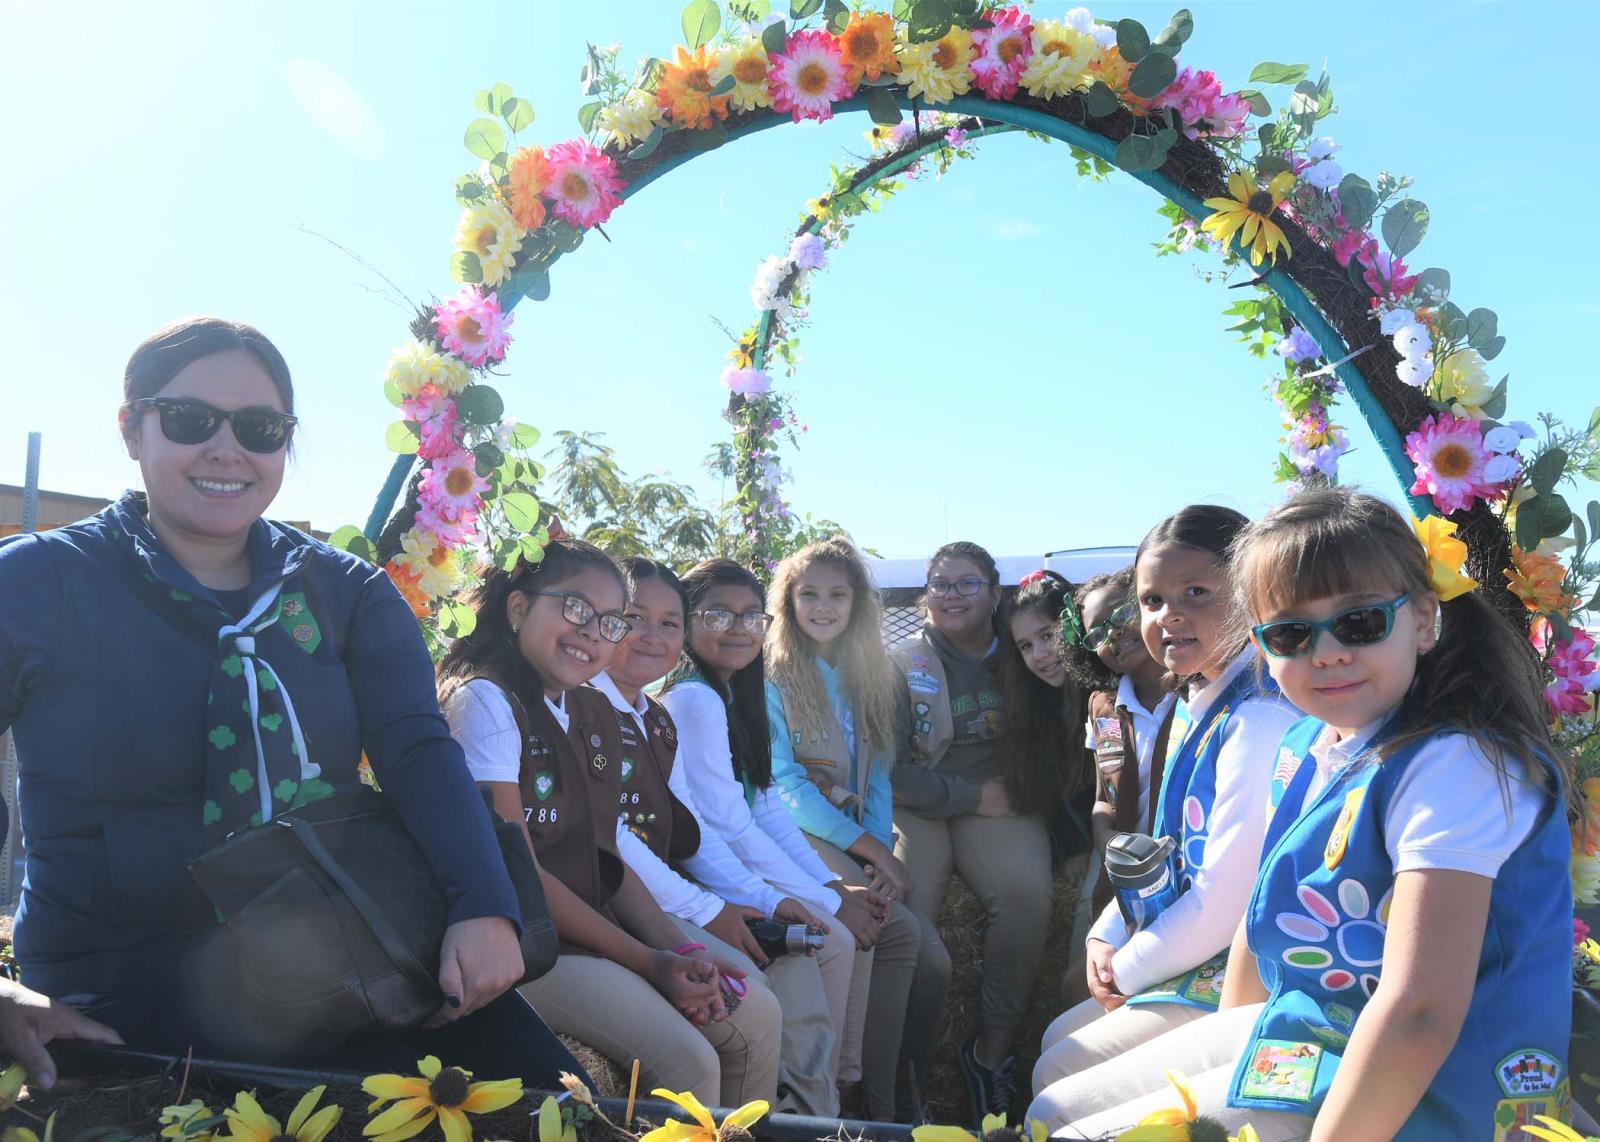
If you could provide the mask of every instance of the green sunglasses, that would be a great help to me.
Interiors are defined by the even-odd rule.
[[[1277,658],[1291,658],[1303,656],[1312,650],[1321,631],[1327,631],[1344,647],[1358,647],[1375,645],[1385,641],[1392,631],[1395,612],[1408,601],[1408,594],[1403,593],[1391,602],[1365,605],[1347,610],[1321,621],[1295,620],[1281,620],[1254,626],[1251,631],[1257,643],[1267,654]]]

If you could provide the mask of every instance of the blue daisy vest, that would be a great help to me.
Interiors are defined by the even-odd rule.
[[[1378,984],[1395,872],[1386,849],[1383,824],[1396,786],[1423,743],[1408,745],[1380,763],[1354,763],[1333,775],[1326,786],[1305,805],[1315,766],[1309,752],[1325,724],[1309,717],[1293,725],[1282,740],[1273,792],[1277,804],[1268,829],[1265,858],[1246,914],[1247,936],[1269,997],[1233,1078],[1228,1105],[1314,1114],[1327,1094],[1355,1023]],[[1521,1139],[1536,1113],[1566,1118],[1570,1085],[1567,1063],[1571,1016],[1571,892],[1568,871],[1570,833],[1558,798],[1551,798],[1537,826],[1501,867],[1495,879],[1474,993],[1459,1039],[1396,1138],[1413,1142]]]
[[[1277,694],[1276,684],[1269,678],[1258,678],[1254,663],[1246,665],[1228,684],[1205,716],[1192,722],[1177,749],[1167,760],[1155,817],[1155,833],[1177,841],[1171,857],[1173,878],[1180,896],[1193,886],[1195,875],[1203,865],[1217,783],[1217,761],[1228,719],[1248,700],[1266,694]],[[1163,1002],[1216,1010],[1219,1004],[1228,949],[1224,947],[1186,974],[1154,986],[1128,999],[1129,1004]]]

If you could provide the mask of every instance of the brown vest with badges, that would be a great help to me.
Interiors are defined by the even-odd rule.
[[[924,631],[891,650],[891,656],[902,671],[910,704],[910,738],[914,760],[924,765],[936,765],[948,748],[954,736],[947,679],[941,658]]]
[[[565,733],[540,695],[530,704],[507,691],[524,742],[519,783],[526,827],[540,865],[585,902],[609,918],[608,904],[622,884],[624,867],[616,849],[614,808],[619,794],[618,760],[622,751],[608,701],[595,690],[579,687],[564,696],[570,726]],[[562,954],[595,954],[562,941]]]
[[[790,729],[790,743],[797,762],[804,767],[807,777],[834,806],[850,815],[859,822],[865,801],[868,770],[868,764],[858,766],[852,781],[852,762],[842,729],[836,719],[831,719],[831,726],[818,733],[807,734],[795,728],[796,722],[786,694],[779,688],[784,705],[785,721]]]
[[[675,760],[677,743],[676,728],[662,704],[646,696],[646,710],[643,717],[647,732],[643,734],[633,713],[618,710],[607,701],[606,706],[616,728],[620,750],[618,762],[619,804],[617,820],[665,862],[674,866],[699,851],[700,831],[694,816],[670,790],[669,780]]]
[[[1139,820],[1139,803],[1142,792],[1136,736],[1131,713],[1116,702],[1116,691],[1096,691],[1089,699],[1089,718],[1095,734],[1097,758],[1101,741],[1108,741],[1113,733],[1117,735],[1122,760],[1114,782],[1108,782],[1096,764],[1097,799],[1113,804],[1113,828],[1119,832],[1144,832],[1153,835],[1155,816],[1176,704],[1170,705],[1158,731],[1151,753],[1150,796],[1145,820]],[[1110,902],[1112,890],[1109,879],[1102,875],[1094,888],[1093,903],[1097,911]]]

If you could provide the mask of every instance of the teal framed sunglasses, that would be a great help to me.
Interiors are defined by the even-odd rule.
[[[1252,633],[1257,644],[1268,655],[1278,658],[1295,658],[1310,653],[1320,632],[1327,631],[1344,647],[1361,647],[1375,645],[1384,641],[1392,632],[1395,614],[1408,600],[1409,594],[1403,593],[1391,602],[1368,604],[1347,610],[1321,621],[1283,620],[1253,626]]]

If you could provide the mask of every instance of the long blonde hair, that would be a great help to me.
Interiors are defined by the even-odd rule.
[[[800,578],[817,564],[830,564],[842,569],[852,589],[850,617],[846,629],[837,637],[835,663],[854,717],[858,756],[865,761],[876,754],[892,765],[899,678],[883,644],[881,632],[882,605],[861,556],[847,537],[841,535],[807,545],[778,564],[768,594],[768,606],[775,618],[764,649],[767,676],[783,693],[791,733],[801,733],[806,741],[837,731],[837,721],[825,691],[812,640],[800,630],[794,609],[793,592]]]

